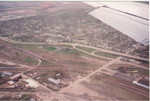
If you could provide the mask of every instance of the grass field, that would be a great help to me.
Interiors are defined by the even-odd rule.
[[[38,63],[35,59],[28,57],[27,59],[26,57],[24,61],[27,63],[31,63],[36,64]]]
[[[38,45],[28,44],[14,44],[17,46],[24,49],[33,50],[39,50],[39,48],[38,47],[42,45]]]
[[[44,46],[43,49],[50,51],[53,51],[57,49],[53,46],[47,45],[48,46]]]
[[[105,61],[109,61],[106,59],[102,58],[90,55],[86,53],[82,52],[78,50],[76,50],[77,53],[83,56],[91,58],[100,60]]]
[[[65,54],[76,54],[77,53],[74,49],[66,48],[63,50],[59,50],[55,51],[56,53]]]
[[[54,63],[48,62],[41,60],[41,62],[40,66],[55,66],[55,64]]]
[[[44,45],[36,44],[38,45],[30,44],[14,44],[17,46],[24,49],[33,50],[42,50],[38,47],[42,46],[43,49],[50,51],[56,50],[55,46],[56,47],[59,47],[60,46],[68,48],[72,48],[72,46],[70,45]]]
[[[76,46],[76,48],[78,48],[84,51],[91,53],[96,50],[96,49],[84,47],[80,46]]]
[[[32,57],[28,56],[24,54],[19,53],[18,55],[18,59],[21,60],[21,61],[31,65],[37,65],[38,64],[38,60]]]
[[[90,55],[86,53],[80,51],[76,49],[72,49],[68,48],[65,50],[61,50],[55,51],[56,53],[65,54],[74,54],[83,56],[91,58],[100,60],[105,61],[109,61],[106,59],[102,58]]]
[[[73,48],[72,47],[71,45],[61,45],[60,46],[69,48]]]
[[[118,55],[112,54],[100,51],[93,53],[100,56],[102,56],[115,59],[116,58],[120,56]]]
[[[20,44],[16,44],[17,46],[24,49],[33,50],[37,51],[38,50],[43,51],[38,47],[42,46],[42,47],[44,50],[53,51],[56,53],[63,54],[77,54],[87,57],[100,60],[105,61],[109,61],[106,59],[94,56],[88,54],[75,49],[74,48],[73,50],[71,45],[54,45],[56,46],[52,45],[35,45],[30,44],[32,45],[24,44],[25,45]],[[93,51],[95,51],[95,49],[84,47],[77,46],[77,48],[78,48],[90,53]],[[64,48],[64,50],[57,50],[56,47],[60,47],[59,46]],[[28,62],[28,60],[25,61]]]

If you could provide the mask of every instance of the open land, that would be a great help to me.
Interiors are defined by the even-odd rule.
[[[149,58],[147,54],[149,54],[148,50],[149,46],[142,45],[134,40],[99,20],[89,15],[88,13],[95,8],[82,2],[34,2],[34,4],[27,2],[2,2],[0,18],[2,18],[0,22],[0,93],[0,100],[46,100],[57,101],[65,100],[69,101],[74,100],[130,100],[149,100]]]

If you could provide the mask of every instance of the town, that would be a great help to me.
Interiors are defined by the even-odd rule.
[[[13,2],[15,3],[7,2],[1,2],[2,8],[0,11],[0,62],[0,100],[27,100],[31,101],[42,100],[59,101],[66,100],[70,101],[75,100],[86,100],[84,101],[93,100],[149,100],[149,44],[147,45],[138,42],[112,27],[90,15],[89,12],[97,8],[92,6],[87,3],[81,2]]]

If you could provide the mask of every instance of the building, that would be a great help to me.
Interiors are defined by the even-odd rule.
[[[14,81],[8,81],[7,83],[11,85],[14,84]]]
[[[49,81],[53,84],[57,85],[61,83],[61,80],[59,79],[48,78],[48,82]]]
[[[9,72],[4,72],[3,71],[2,76],[11,76],[13,74]]]
[[[149,89],[149,86],[139,83],[136,81],[131,82],[136,85],[140,86],[144,88]]]
[[[30,79],[26,79],[25,81],[29,84],[24,85],[27,87],[33,88],[37,88],[39,85],[37,83]]]

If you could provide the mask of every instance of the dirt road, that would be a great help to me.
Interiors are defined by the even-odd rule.
[[[131,58],[145,61],[149,62],[149,59],[135,56],[130,55],[125,53],[126,54],[112,51],[99,48],[91,46],[84,45],[76,43],[61,43],[57,42],[49,43],[35,42],[20,42],[9,39],[8,38],[0,37],[1,40],[12,43],[17,44],[39,44],[43,45],[47,44],[52,45],[70,45],[74,47],[75,46],[80,46],[90,48],[96,49],[100,51],[109,53],[118,55]]]
[[[71,84],[67,87],[61,90],[60,92],[64,92],[68,89],[75,86],[77,84],[82,81],[86,81],[90,78],[89,77],[102,70],[103,69],[104,69],[113,64],[121,58],[119,57],[113,60],[108,62],[108,63],[104,65],[100,68],[91,73],[90,73],[86,76],[78,80]]]
[[[82,52],[96,57],[103,58],[109,60],[113,60],[111,59],[106,57],[95,55],[95,54],[84,51],[78,48],[76,48],[76,45],[72,45],[74,49],[78,50]]]
[[[71,89],[70,88],[76,87],[78,86],[80,82],[84,81],[88,81],[90,76],[94,75],[95,73],[100,72],[104,69],[108,70],[110,69],[106,68],[115,63],[118,63],[121,57],[119,57],[115,59],[110,59],[110,58],[108,59],[112,61],[110,61],[98,69],[88,74],[84,77],[80,79],[79,79],[72,83],[68,86],[64,88],[60,91],[59,92],[55,92],[51,90],[45,86],[36,81],[29,77],[23,74],[25,72],[19,73],[22,75],[28,78],[29,78],[35,82],[42,87],[49,91],[51,93],[46,93],[45,92],[46,96],[40,97],[46,100],[47,98],[47,100],[53,97],[53,98],[56,97],[56,98],[60,96],[63,100],[65,97],[63,95],[63,93],[67,93],[65,92]],[[98,56],[93,53],[89,53],[85,51],[81,50],[77,48],[75,47],[77,46],[81,46],[85,47],[92,48],[102,51],[118,55],[130,57],[130,58],[133,57],[139,59],[148,61],[146,60],[148,59],[136,57],[129,55],[116,52],[114,52],[98,48],[90,46],[83,45],[75,43],[52,43],[52,44],[56,45],[60,44],[58,45],[69,45],[73,46],[73,48],[83,52],[90,55],[95,56],[102,58],[105,58],[106,60],[106,57]],[[5,39],[4,40],[4,41],[11,42],[11,43],[24,44],[40,44],[42,45],[46,43],[36,43],[20,42],[16,42]],[[27,71],[31,70],[39,66],[41,62],[41,59],[38,58],[39,62],[36,66],[33,67],[28,69]],[[86,90],[88,90],[87,88]]]

